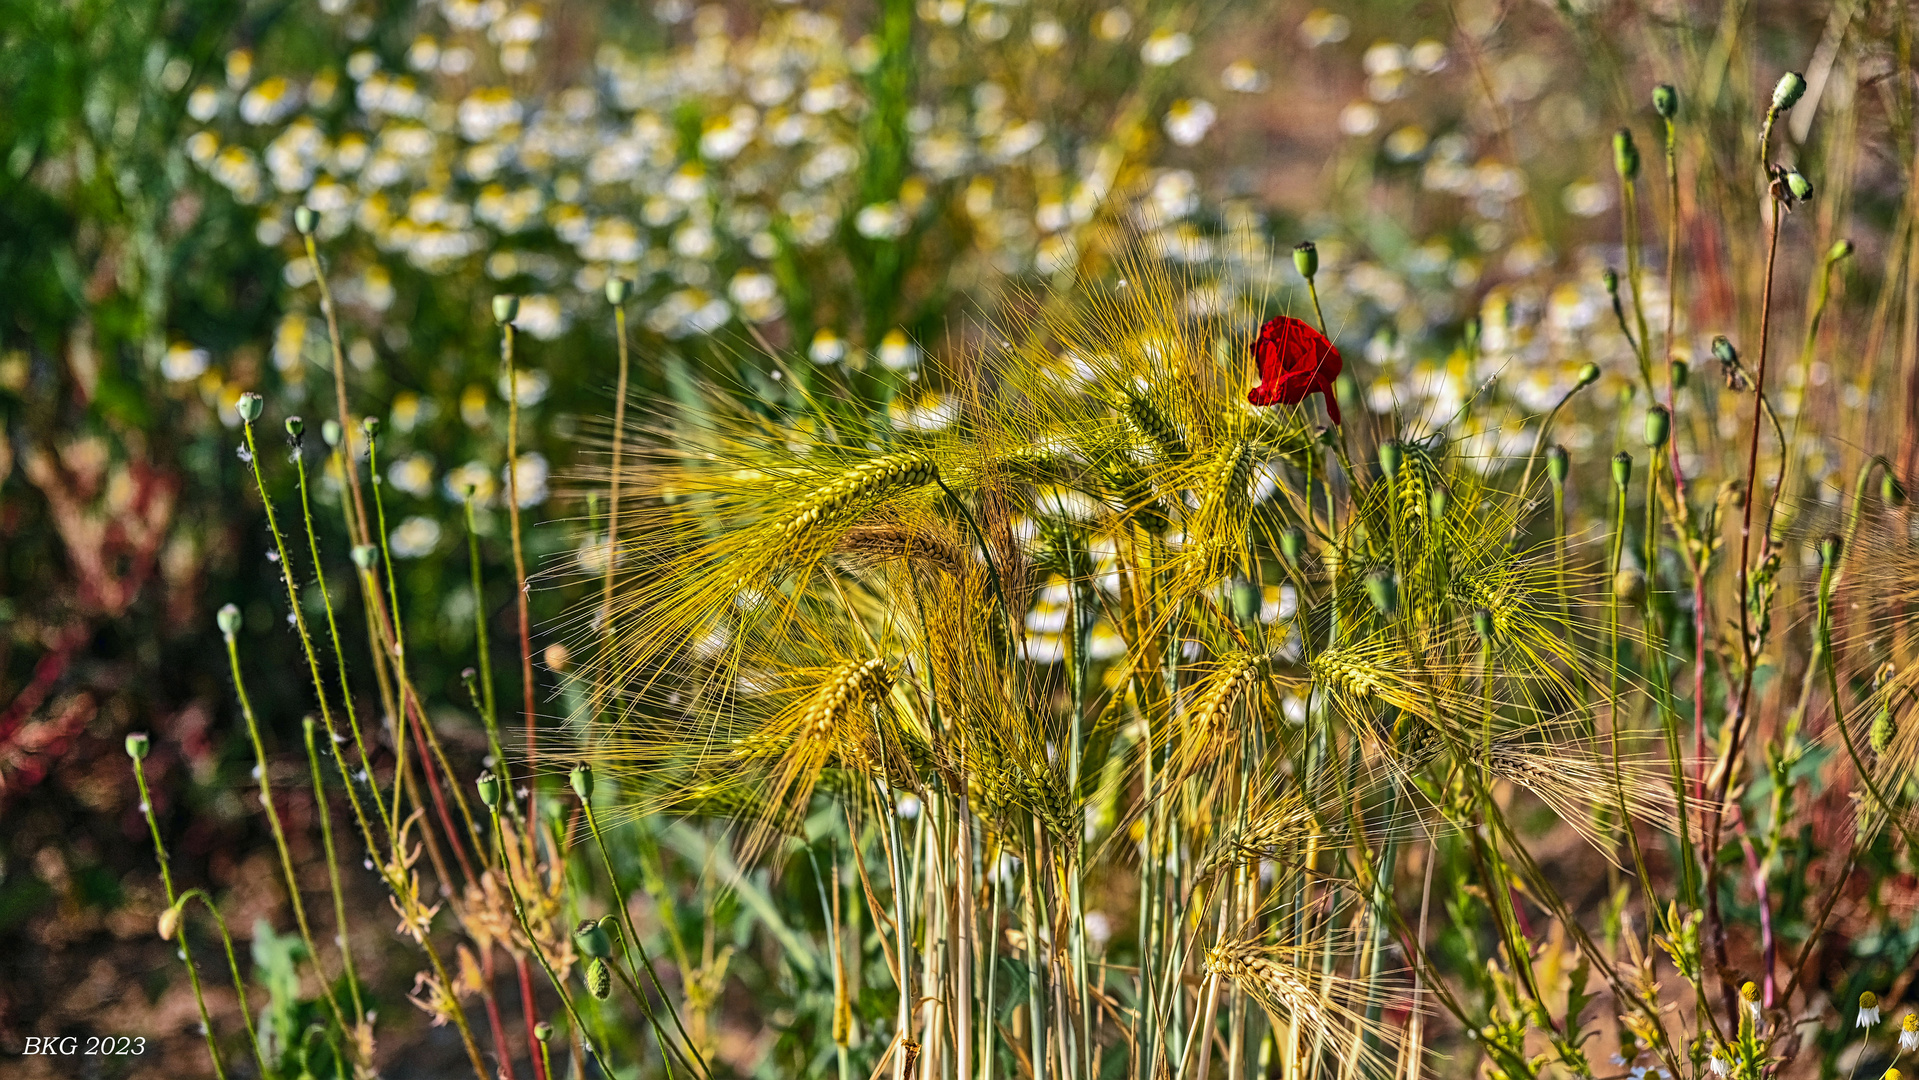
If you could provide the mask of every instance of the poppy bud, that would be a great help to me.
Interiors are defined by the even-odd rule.
[[[1589,362],[1581,367],[1577,374],[1576,387],[1581,389],[1596,382],[1601,377],[1601,369],[1595,364]]]
[[[1613,584],[1614,593],[1622,600],[1635,605],[1645,596],[1646,575],[1636,567],[1625,567],[1615,574]]]
[[[590,994],[597,1000],[606,1000],[611,994],[611,974],[604,960],[596,957],[589,962],[584,971],[584,980]]]
[[[1789,110],[1798,102],[1805,92],[1807,85],[1803,76],[1796,72],[1787,71],[1780,79],[1776,85],[1772,98],[1771,111],[1777,113]]]
[[[223,636],[231,640],[242,626],[242,617],[240,611],[236,605],[229,603],[220,608],[216,615],[216,623]]]
[[[1382,568],[1369,573],[1365,580],[1365,586],[1369,597],[1374,607],[1381,615],[1390,617],[1396,612],[1399,600],[1396,579],[1392,572]]]
[[[542,1021],[535,1025],[533,1031],[534,1039],[543,1044],[550,1040],[555,1030],[550,1022]]]
[[[479,797],[483,804],[489,808],[496,808],[499,800],[499,779],[489,770],[481,773],[475,782]]]
[[[313,234],[317,221],[317,215],[310,207],[302,205],[295,208],[293,215],[293,221],[297,232],[304,237]]]
[[[1388,440],[1380,445],[1378,453],[1379,461],[1383,473],[1389,478],[1397,478],[1403,459],[1403,449],[1397,440]]]
[[[1546,455],[1548,476],[1555,486],[1563,486],[1568,477],[1570,464],[1568,451],[1561,445],[1553,444],[1547,448]]]
[[[1840,538],[1836,535],[1829,534],[1821,538],[1818,548],[1819,555],[1822,567],[1830,568],[1836,567],[1842,546]]]
[[[1689,376],[1689,368],[1686,361],[1675,359],[1669,365],[1670,380],[1675,391],[1684,390],[1688,384]]]
[[[589,957],[602,958],[612,955],[612,947],[609,935],[598,921],[589,919],[580,921],[574,931],[574,940],[581,953]]]
[[[1630,130],[1622,128],[1613,136],[1613,148],[1616,173],[1627,182],[1635,180],[1640,168],[1640,157]]]
[[[1602,283],[1607,293],[1612,296],[1617,296],[1619,280],[1617,272],[1614,268],[1608,267],[1602,272]]]
[[[1829,248],[1826,258],[1828,263],[1835,263],[1848,258],[1854,253],[1855,245],[1850,239],[1843,238],[1838,240]]]
[[[575,766],[569,774],[569,783],[576,795],[583,801],[590,801],[594,786],[592,769],[587,764],[582,763]]]
[[[1896,508],[1901,506],[1905,503],[1906,497],[1903,487],[1893,475],[1889,472],[1882,475],[1881,486],[1881,494],[1882,500],[1887,506]]]
[[[237,402],[235,407],[238,414],[245,423],[250,424],[259,418],[263,409],[263,400],[260,394],[247,392],[241,395]]]
[[[143,760],[147,757],[150,750],[150,737],[145,733],[130,733],[125,738],[124,744],[125,750],[129,757],[137,761]]]
[[[1296,269],[1301,276],[1309,281],[1315,278],[1319,264],[1317,248],[1313,241],[1305,240],[1296,244],[1293,250],[1293,259]]]
[[[340,423],[332,418],[323,422],[322,429],[323,442],[330,448],[335,448],[339,446],[343,432]]]
[[[303,436],[304,425],[302,419],[297,416],[289,416],[285,422],[285,429],[289,438],[297,445]]]
[[[1647,445],[1656,450],[1664,447],[1668,439],[1670,426],[1670,414],[1664,406],[1654,405],[1646,413],[1644,424],[1644,434]]]
[[[519,308],[519,301],[517,296],[509,294],[502,294],[493,297],[491,306],[493,316],[497,324],[504,325],[511,325],[517,316]]]
[[[157,921],[157,929],[159,937],[164,941],[170,941],[178,929],[182,916],[181,908],[176,905],[167,908],[161,913]]]
[[[1784,178],[1789,192],[1794,200],[1803,202],[1811,197],[1814,189],[1809,180],[1795,168],[1786,170]]]
[[[1661,118],[1670,121],[1676,116],[1679,103],[1676,89],[1669,84],[1658,84],[1653,91],[1652,98],[1655,110]]]
[[[1630,454],[1624,451],[1620,451],[1613,456],[1611,466],[1612,477],[1616,488],[1623,491],[1629,486],[1633,467],[1633,460]]]
[[[607,278],[604,288],[604,293],[608,302],[616,307],[624,304],[630,295],[631,285],[626,279],[616,276]]]
[[[371,571],[376,564],[377,556],[377,549],[371,545],[355,545],[351,551],[352,561],[363,571]]]
[[[365,436],[369,439],[376,439],[381,429],[381,422],[376,416],[363,417],[361,425]]]
[[[1482,607],[1475,610],[1473,614],[1473,625],[1476,633],[1483,644],[1489,645],[1493,642],[1495,634],[1495,627],[1494,616],[1489,609]]]
[[[1298,568],[1305,552],[1307,538],[1304,530],[1296,525],[1285,527],[1279,535],[1279,545],[1282,554],[1290,566]]]

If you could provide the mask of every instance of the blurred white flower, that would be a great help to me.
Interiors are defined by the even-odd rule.
[[[433,490],[434,471],[432,458],[422,453],[412,453],[398,459],[389,468],[387,479],[393,487],[409,495],[420,497],[428,496]]]
[[[1192,38],[1184,32],[1159,30],[1149,35],[1142,45],[1140,52],[1142,61],[1151,67],[1166,67],[1190,55],[1193,48]]]
[[[1221,73],[1221,84],[1227,90],[1240,93],[1255,93],[1263,90],[1270,84],[1267,76],[1247,60],[1237,60],[1228,65]]]
[[[1178,146],[1191,146],[1197,144],[1217,121],[1217,109],[1204,99],[1181,99],[1173,103],[1163,120],[1163,126],[1169,138]]]
[[[498,381],[499,394],[502,400],[517,392],[518,404],[524,408],[538,404],[546,395],[550,387],[550,378],[543,372],[536,369],[517,369],[513,372],[502,372]],[[515,326],[524,326],[526,298],[522,298],[521,313],[515,321]]]
[[[830,329],[823,328],[817,331],[808,349],[809,358],[816,364],[825,365],[836,363],[843,359],[846,354],[846,343]]]
[[[897,238],[905,233],[909,224],[909,219],[895,200],[862,207],[855,216],[855,228],[861,235],[870,239],[886,239]]]
[[[1199,195],[1194,175],[1188,170],[1166,170],[1155,182],[1149,197],[1153,209],[1163,221],[1173,221],[1183,218],[1197,210],[1199,205]]]
[[[437,546],[441,537],[441,527],[437,521],[428,516],[410,516],[393,530],[389,537],[390,549],[394,557],[404,559],[415,558],[430,554]]]
[[[1358,137],[1370,134],[1378,128],[1380,121],[1379,113],[1376,107],[1366,102],[1353,102],[1340,111],[1337,122],[1340,130],[1346,135]]]
[[[1350,34],[1350,22],[1345,16],[1322,9],[1315,9],[1302,20],[1299,31],[1302,40],[1309,48],[1342,41]]]
[[[1578,216],[1591,218],[1604,214],[1614,204],[1610,186],[1588,180],[1581,180],[1568,185],[1562,192],[1562,203],[1567,211]]]
[[[740,271],[729,284],[728,294],[746,321],[757,323],[767,322],[780,317],[784,310],[775,279],[770,275],[755,271]]]
[[[514,323],[519,329],[539,340],[556,340],[568,329],[569,321],[558,299],[548,294],[533,294],[520,297],[518,315]],[[547,376],[537,371],[521,372],[520,398],[523,405],[536,403],[545,394]],[[529,385],[538,385],[538,395],[529,399]]]
[[[455,502],[464,502],[470,490],[476,505],[487,505],[499,490],[492,470],[479,461],[470,461],[451,470],[443,477],[442,488],[447,498]]]
[[[1109,42],[1121,40],[1131,32],[1134,18],[1124,7],[1114,6],[1102,11],[1094,20],[1093,27],[1095,35],[1101,39]]]
[[[194,90],[189,96],[185,110],[191,118],[202,123],[210,121],[219,113],[222,103],[220,92],[212,86],[202,85]]]
[[[894,328],[884,335],[877,350],[877,358],[884,368],[894,371],[903,371],[916,367],[920,359],[920,350],[908,337],[902,329]]]
[[[536,452],[530,452],[521,455],[511,469],[501,469],[501,490],[516,495],[518,504],[522,509],[543,503],[548,495],[549,466],[546,457]]]
[[[173,382],[186,382],[199,379],[210,367],[210,355],[207,350],[182,342],[175,342],[168,348],[161,361],[161,369],[164,377]]]

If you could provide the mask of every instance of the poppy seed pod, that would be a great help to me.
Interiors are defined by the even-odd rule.
[[[1397,440],[1388,440],[1380,445],[1378,453],[1379,462],[1382,472],[1389,478],[1396,478],[1403,462],[1403,449]]]
[[[1849,239],[1843,238],[1838,240],[1829,248],[1826,258],[1828,263],[1836,263],[1850,257],[1855,252],[1855,244]]]
[[[1495,635],[1495,623],[1493,614],[1489,609],[1482,607],[1476,609],[1473,614],[1473,624],[1475,632],[1483,644],[1489,645],[1493,642]]]
[[[1653,89],[1652,98],[1655,110],[1661,118],[1670,121],[1676,116],[1679,103],[1677,91],[1671,84],[1659,84]]]
[[[1814,189],[1809,180],[1796,168],[1787,170],[1784,177],[1787,188],[1794,200],[1803,201],[1807,200],[1812,196]]]
[[[245,423],[249,424],[258,419],[263,410],[263,400],[260,394],[250,392],[242,394],[236,403],[235,407],[238,414]]]
[[[1685,389],[1689,380],[1689,367],[1685,361],[1676,359],[1669,364],[1669,370],[1672,387],[1676,391]]]
[[[1307,538],[1304,530],[1296,525],[1285,527],[1279,535],[1279,546],[1282,554],[1290,566],[1297,568],[1304,556]]]
[[[289,416],[285,422],[285,429],[289,438],[297,444],[303,437],[304,426],[303,421],[299,416]]]
[[[147,757],[150,750],[150,737],[145,733],[130,733],[125,738],[124,744],[125,750],[129,757],[137,761],[143,760]]]
[[[592,769],[587,764],[582,763],[575,766],[569,774],[569,783],[576,795],[583,801],[590,801],[594,785]]]
[[[361,424],[363,431],[367,438],[372,439],[377,438],[382,427],[380,419],[371,415],[362,418]]]
[[[1392,572],[1382,568],[1373,571],[1366,576],[1365,585],[1369,598],[1379,614],[1390,617],[1397,612],[1399,599],[1396,579]]]
[[[1249,626],[1257,621],[1262,605],[1260,591],[1253,583],[1242,578],[1235,582],[1232,589],[1232,611],[1235,621],[1244,626]]]
[[[236,605],[229,603],[221,607],[216,614],[216,623],[223,636],[230,639],[235,636],[242,625],[242,617],[240,611]]]
[[[1568,452],[1562,445],[1552,444],[1546,451],[1547,472],[1551,481],[1556,487],[1564,485],[1569,475],[1570,461]]]
[[[475,782],[479,797],[483,804],[490,809],[497,808],[499,800],[499,790],[500,786],[498,778],[489,770],[481,773]]]
[[[589,919],[580,921],[573,932],[574,940],[581,953],[589,957],[602,958],[612,955],[612,946],[610,937],[598,921]]]
[[[550,1022],[542,1021],[535,1025],[533,1031],[534,1039],[543,1044],[549,1042],[555,1030]]]
[[[297,232],[304,237],[312,234],[317,224],[317,214],[308,206],[302,205],[295,208],[293,215],[293,221]]]
[[[1623,491],[1629,486],[1633,468],[1633,460],[1631,455],[1623,450],[1613,456],[1611,466],[1612,477],[1615,487]]]
[[[1623,180],[1630,182],[1636,179],[1640,166],[1640,156],[1630,130],[1622,128],[1615,133],[1613,140],[1614,163],[1616,171]]]
[[[1664,447],[1669,437],[1670,425],[1670,414],[1664,406],[1654,405],[1647,410],[1644,423],[1644,435],[1648,447],[1656,450]]]
[[[1595,364],[1589,362],[1581,367],[1577,373],[1576,388],[1582,388],[1591,385],[1601,377],[1601,369]]]
[[[604,286],[604,293],[608,302],[616,307],[624,304],[631,294],[631,284],[626,279],[616,276],[608,278]]]
[[[1619,281],[1617,270],[1608,266],[1602,273],[1602,283],[1607,293],[1612,296],[1617,296]]]
[[[363,571],[371,571],[376,564],[378,550],[371,545],[355,545],[351,551],[352,562]]]
[[[1821,538],[1818,547],[1818,551],[1822,567],[1831,568],[1836,567],[1843,544],[1837,535],[1829,534]]]
[[[1293,259],[1296,269],[1301,276],[1309,281],[1315,278],[1319,265],[1319,258],[1315,243],[1309,239],[1296,244],[1293,250]]]
[[[329,448],[335,448],[339,446],[343,432],[341,425],[337,420],[329,419],[322,424],[322,439]]]
[[[509,325],[513,323],[517,316],[519,308],[519,300],[517,296],[510,294],[497,295],[492,299],[491,308],[495,323],[502,325]]]
[[[605,961],[596,957],[591,960],[584,970],[584,980],[589,993],[597,1000],[606,1000],[611,994],[611,975]]]
[[[1738,353],[1728,338],[1722,334],[1713,338],[1711,345],[1712,354],[1722,365],[1730,367],[1738,363]]]
[[[1789,110],[1800,100],[1807,88],[1806,81],[1800,73],[1788,71],[1780,79],[1776,85],[1772,98],[1771,107],[1772,112],[1777,113]]]
[[[1645,596],[1646,576],[1638,567],[1626,567],[1616,573],[1613,580],[1613,588],[1616,595],[1625,602],[1635,604]]]

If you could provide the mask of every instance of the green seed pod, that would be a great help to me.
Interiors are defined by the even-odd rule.
[[[242,626],[242,617],[240,611],[236,605],[229,603],[220,608],[216,615],[216,624],[225,638],[233,638]]]
[[[1842,547],[1840,536],[1828,534],[1819,541],[1818,551],[1822,567],[1835,569]]]
[[[595,958],[603,958],[612,955],[612,945],[610,937],[598,921],[589,919],[580,921],[573,934],[575,943],[582,954]]]
[[[1614,484],[1616,488],[1623,491],[1629,486],[1633,467],[1633,460],[1630,454],[1621,450],[1612,457],[1611,471]]]
[[[333,419],[329,419],[323,422],[322,429],[323,442],[330,448],[337,448],[340,444],[343,433],[343,429],[338,421]]]
[[[363,571],[371,571],[377,563],[378,551],[373,545],[355,545],[351,551],[351,557],[356,566]]]
[[[1369,573],[1365,580],[1365,588],[1374,607],[1381,615],[1390,617],[1396,613],[1399,600],[1396,578],[1390,571],[1382,568]]]
[[[1380,445],[1378,453],[1379,461],[1382,471],[1388,478],[1397,478],[1403,459],[1403,450],[1398,440],[1388,440]]]
[[[1568,451],[1562,446],[1555,443],[1548,447],[1546,453],[1547,471],[1552,483],[1557,487],[1564,485],[1569,475],[1570,462]]]
[[[1679,104],[1677,90],[1671,84],[1659,84],[1653,90],[1652,99],[1656,113],[1663,119],[1670,121],[1676,116]]]
[[[1685,390],[1689,380],[1689,368],[1686,361],[1676,359],[1670,362],[1669,370],[1672,387],[1676,391]]]
[[[1901,483],[1888,471],[1882,475],[1881,484],[1881,494],[1882,500],[1887,506],[1895,508],[1903,506],[1906,500],[1906,494]]]
[[[541,1020],[533,1029],[534,1038],[542,1044],[547,1043],[552,1037],[554,1029],[551,1023]]]
[[[1637,604],[1645,596],[1646,576],[1638,567],[1624,567],[1616,573],[1613,580],[1613,590],[1620,600],[1632,604]]]
[[[1295,245],[1293,252],[1293,259],[1296,269],[1301,276],[1309,281],[1315,278],[1319,265],[1319,259],[1316,246],[1312,240],[1304,240]]]
[[[1727,337],[1723,335],[1716,335],[1712,341],[1711,350],[1715,358],[1723,365],[1732,366],[1738,362],[1738,355],[1735,348]]]
[[[285,422],[285,429],[289,438],[297,443],[302,439],[304,428],[303,420],[298,416],[289,416]]]
[[[1855,252],[1855,244],[1849,239],[1842,238],[1838,240],[1829,248],[1826,258],[1828,263],[1836,263],[1850,257]]]
[[[259,418],[263,410],[263,400],[260,394],[247,392],[241,395],[236,404],[235,408],[244,423],[250,424]]]
[[[293,215],[293,221],[297,232],[304,237],[312,234],[317,224],[317,214],[308,206],[302,205],[295,208]]]
[[[1869,737],[1871,748],[1875,755],[1883,757],[1889,748],[1896,734],[1896,727],[1889,704],[1879,711],[1869,729]]]
[[[365,436],[370,440],[378,437],[382,426],[379,418],[372,416],[362,418],[362,426]]]
[[[611,994],[611,973],[604,960],[596,957],[589,962],[584,971],[584,981],[589,992],[595,999],[605,1001]]]
[[[1602,283],[1609,296],[1617,296],[1619,281],[1618,273],[1614,268],[1608,267],[1602,272]]]
[[[483,804],[490,809],[498,807],[500,788],[499,779],[489,770],[481,773],[476,781],[476,785],[479,797]]]
[[[130,733],[125,737],[124,744],[125,750],[128,756],[137,761],[143,760],[148,756],[150,749],[150,737],[145,733]]]
[[[1243,626],[1249,626],[1257,622],[1262,605],[1261,591],[1248,580],[1240,579],[1234,583],[1232,590],[1232,611],[1235,621]]]
[[[1784,177],[1788,190],[1794,200],[1802,202],[1807,200],[1812,196],[1814,189],[1809,180],[1796,168],[1787,170]]]
[[[604,288],[604,293],[609,304],[617,307],[623,305],[630,296],[631,288],[631,283],[622,277],[612,276],[607,279]]]
[[[1581,367],[1577,373],[1576,388],[1582,389],[1595,383],[1601,376],[1601,370],[1596,364],[1588,362]]]
[[[1300,526],[1292,525],[1282,530],[1279,535],[1279,545],[1283,556],[1291,567],[1298,568],[1305,554],[1307,541],[1306,533]]]
[[[1670,414],[1664,406],[1654,405],[1647,410],[1644,423],[1644,436],[1648,447],[1657,450],[1663,448],[1668,440],[1670,429]]]
[[[1449,495],[1446,488],[1434,487],[1428,496],[1428,505],[1429,519],[1435,521],[1444,520],[1449,506]]]
[[[1771,106],[1772,113],[1778,113],[1790,110],[1801,98],[1808,87],[1804,78],[1800,73],[1789,71],[1782,76],[1776,86],[1772,97]]]
[[[1636,179],[1640,168],[1640,157],[1630,130],[1622,128],[1616,132],[1613,138],[1613,148],[1616,173],[1624,180],[1630,182]]]
[[[491,304],[492,314],[497,324],[506,325],[513,323],[517,316],[519,308],[519,300],[517,296],[509,294],[501,294],[494,297]]]
[[[1475,632],[1483,644],[1489,645],[1493,642],[1495,635],[1495,623],[1493,614],[1489,609],[1482,607],[1475,610],[1473,614],[1473,624]]]
[[[569,783],[576,795],[583,801],[590,801],[594,786],[593,773],[589,765],[582,763],[575,766],[569,774]]]

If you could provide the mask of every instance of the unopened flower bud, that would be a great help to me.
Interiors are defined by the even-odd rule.
[[[1602,274],[1602,284],[1609,296],[1616,296],[1618,291],[1619,279],[1617,271],[1611,267],[1607,267]]]
[[[1597,364],[1588,362],[1582,366],[1577,373],[1576,388],[1582,389],[1595,383],[1601,377],[1601,371]]]
[[[1711,345],[1711,350],[1715,358],[1723,365],[1731,365],[1738,363],[1738,355],[1735,348],[1727,337],[1723,335],[1718,335],[1713,338]]]
[[[1679,104],[1678,94],[1675,88],[1669,84],[1658,84],[1653,91],[1652,98],[1655,110],[1661,118],[1670,121],[1676,116]]]
[[[304,237],[312,234],[317,224],[317,216],[314,210],[307,206],[302,205],[295,208],[293,215],[293,221],[297,232]]]
[[[1670,414],[1664,406],[1654,405],[1647,410],[1644,423],[1644,436],[1648,447],[1657,450],[1663,448],[1668,440],[1670,428]]]
[[[1795,168],[1786,170],[1784,178],[1787,188],[1794,200],[1803,202],[1812,196],[1814,189],[1812,184],[1800,171]]]
[[[1620,600],[1630,604],[1636,604],[1645,596],[1646,576],[1639,568],[1630,566],[1621,569],[1614,575],[1613,590]]]
[[[146,759],[150,750],[150,737],[145,733],[130,733],[125,738],[124,744],[125,750],[129,757],[137,761]]]
[[[1776,85],[1771,102],[1771,109],[1775,114],[1789,110],[1801,99],[1807,88],[1806,81],[1800,73],[1788,71],[1780,79]]]
[[[168,907],[161,912],[157,922],[157,929],[159,937],[164,941],[170,941],[178,929],[182,916],[181,908],[177,905]]]
[[[1837,535],[1829,534],[1821,538],[1818,547],[1818,551],[1822,567],[1831,568],[1836,567],[1838,558],[1841,553],[1842,547],[1841,539]]]
[[[616,307],[625,303],[631,293],[631,284],[624,278],[618,276],[608,277],[604,287],[604,293],[608,302]]]
[[[1855,244],[1849,239],[1843,238],[1834,242],[1828,251],[1826,258],[1828,263],[1835,263],[1849,258],[1855,252]]]
[[[1613,456],[1611,466],[1612,479],[1616,488],[1623,491],[1629,486],[1633,467],[1633,461],[1631,455],[1623,450]]]
[[[1555,443],[1548,447],[1546,453],[1547,471],[1552,483],[1556,486],[1563,486],[1569,475],[1570,461],[1568,451],[1561,445]]]
[[[236,411],[244,422],[249,424],[258,419],[263,410],[263,400],[260,394],[252,392],[247,392],[242,394],[236,403]]]
[[[589,962],[584,971],[584,980],[589,993],[597,1000],[606,1000],[611,994],[611,974],[604,960],[596,957]]]
[[[1613,138],[1613,148],[1616,173],[1627,182],[1635,180],[1640,168],[1640,156],[1630,130],[1622,128],[1616,132]]]
[[[1316,246],[1312,240],[1304,240],[1295,245],[1293,252],[1293,259],[1296,269],[1301,276],[1309,281],[1315,278],[1320,263]]]
[[[513,323],[517,316],[519,308],[519,300],[517,296],[509,294],[496,295],[492,300],[491,307],[493,316],[497,324],[506,325]]]
[[[373,416],[367,416],[362,419],[361,426],[366,437],[371,440],[377,438],[382,426],[380,419]]]
[[[242,626],[242,618],[239,608],[231,602],[222,606],[216,614],[216,624],[223,636],[230,639],[234,637]]]
[[[1670,362],[1669,369],[1671,383],[1674,391],[1685,390],[1689,380],[1689,367],[1684,360],[1675,359]]]
[[[1882,475],[1881,484],[1881,494],[1882,500],[1887,506],[1895,508],[1903,506],[1906,500],[1906,494],[1901,483],[1888,471]]]

